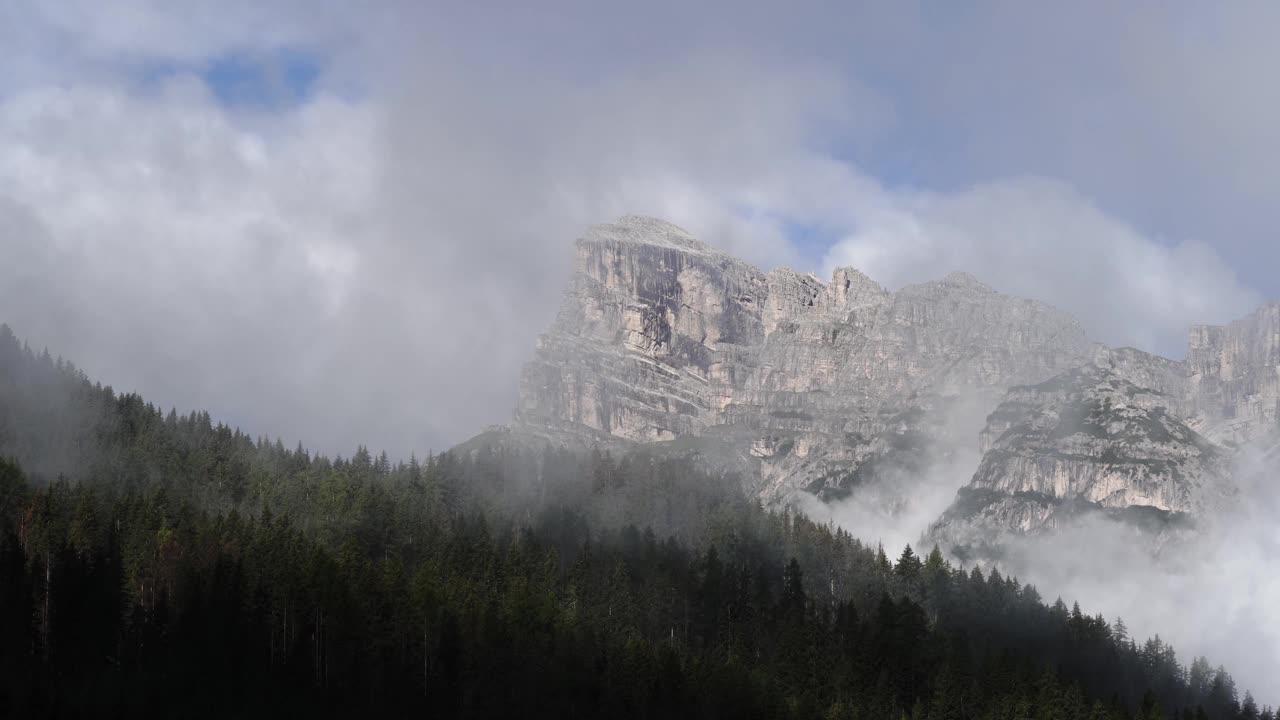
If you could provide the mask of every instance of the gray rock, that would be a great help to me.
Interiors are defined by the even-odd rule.
[[[675,225],[648,218],[626,217],[613,224],[593,227],[576,245],[576,264],[561,310],[524,371],[516,417],[518,423],[650,443],[688,435],[716,436],[740,443],[744,453],[762,462],[758,493],[774,502],[801,490],[840,490],[870,458],[925,447],[938,429],[920,421],[925,410],[964,393],[978,392],[992,408],[1006,386],[1042,380],[1088,360],[1094,352],[1076,320],[1041,303],[1000,295],[970,276],[960,274],[890,293],[852,267],[835,270],[830,284],[783,267],[766,273],[700,243]]]
[[[746,471],[748,489],[770,503],[786,503],[807,492],[829,501],[870,485],[889,503],[910,503],[914,479],[959,449],[984,453],[976,473],[932,531],[940,538],[971,538],[985,530],[1016,533],[1039,532],[1083,511],[1190,518],[1229,498],[1228,449],[1273,432],[1280,403],[1280,305],[1269,305],[1230,326],[1193,328],[1185,362],[1130,349],[1091,344],[1074,318],[1040,302],[1001,295],[965,273],[891,292],[853,268],[836,269],[830,282],[783,267],[767,273],[698,241],[680,228],[660,220],[633,216],[591,228],[576,244],[575,266],[560,310],[522,374],[514,427],[541,437],[598,442],[716,448],[708,454]]]
[[[1092,364],[1033,386],[1014,387],[989,419],[980,439],[985,452],[978,470],[952,506],[930,530],[930,535],[946,547],[992,540],[992,529],[1005,534],[1033,534],[1057,529],[1064,517],[1073,519],[1089,509],[1113,514],[1138,508],[1167,521],[1215,513],[1229,506],[1234,498],[1231,454],[1190,428],[1170,410],[1171,396],[1135,385],[1108,368]]]
[[[1265,433],[1276,426],[1280,397],[1280,303],[1271,303],[1260,308],[1252,314],[1225,326],[1198,326],[1191,329],[1187,356],[1188,374],[1188,395],[1209,436],[1233,444],[1244,443]]]

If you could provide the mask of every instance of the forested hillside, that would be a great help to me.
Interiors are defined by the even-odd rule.
[[[71,365],[25,349],[6,327],[0,329],[0,468],[0,716],[343,716],[376,711],[446,717],[546,717],[1047,718],[1274,718],[1203,658],[1184,665],[1160,639],[1129,639],[1122,624],[1041,599],[1034,589],[993,571],[952,567],[938,554],[866,546],[847,533],[794,515],[766,512],[740,494],[737,477],[712,475],[681,459],[516,448],[495,440],[460,452],[394,462],[361,448],[349,459],[317,456],[214,424],[206,413],[179,415],[92,383]]]

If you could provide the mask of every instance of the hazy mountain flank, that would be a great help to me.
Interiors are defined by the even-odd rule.
[[[1041,532],[1082,511],[1100,510],[1117,517],[1157,515],[1166,520],[1193,518],[1234,501],[1230,467],[1239,450],[1275,429],[1280,393],[1280,305],[1272,304],[1228,326],[1193,327],[1185,361],[1172,360],[1129,348],[1113,349],[1089,341],[1075,318],[1040,302],[1001,294],[963,273],[890,292],[854,268],[837,268],[829,282],[784,267],[767,272],[701,243],[678,227],[656,219],[631,216],[592,228],[576,243],[576,262],[558,315],[524,370],[512,432],[565,442],[666,444],[673,441],[744,469],[748,490],[772,504],[870,494],[890,512],[910,505],[915,485],[942,471],[957,476],[958,500],[933,526],[934,537],[957,545],[984,536]]]

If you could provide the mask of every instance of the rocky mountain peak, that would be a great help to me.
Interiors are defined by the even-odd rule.
[[[542,337],[522,376],[515,423],[552,437],[628,443],[715,442],[720,458],[746,469],[748,487],[769,502],[788,502],[804,493],[836,498],[862,487],[896,488],[891,502],[909,502],[912,480],[958,449],[983,458],[937,535],[983,526],[1021,532],[1053,527],[1063,505],[1190,516],[1231,495],[1224,468],[1232,446],[1274,429],[1280,401],[1280,304],[1268,305],[1234,324],[1194,328],[1186,361],[1091,343],[1074,317],[1038,301],[1003,295],[965,272],[890,292],[855,268],[836,268],[827,283],[810,274],[783,267],[766,272],[702,243],[677,226],[654,218],[630,216],[591,228],[577,244],[575,264],[557,320]]]
[[[962,545],[990,535],[993,529],[1003,533],[1036,533],[1056,528],[1063,520],[1088,511],[1110,513],[1146,510],[1170,522],[1223,508],[1233,495],[1230,454],[1193,430],[1170,410],[1168,395],[1135,385],[1103,365],[1090,364],[1035,385],[1014,387],[989,419],[980,437],[984,452],[980,466],[955,503],[930,530],[935,540]]]
[[[1201,325],[1192,328],[1189,334],[1187,365],[1189,391],[1195,411],[1201,415],[1210,435],[1234,444],[1245,443],[1275,427],[1280,413],[1280,302],[1265,305],[1249,315],[1224,326]]]
[[[989,286],[970,273],[961,271],[955,271],[946,275],[940,282],[943,284],[984,292],[996,293],[990,286]]]
[[[634,244],[677,251],[696,256],[717,256],[726,258],[730,256],[700,241],[686,230],[670,222],[657,218],[638,215],[626,215],[612,223],[598,224],[590,227],[580,240],[581,243],[601,243]]]
[[[860,271],[852,267],[839,267],[834,270],[829,287],[832,307],[841,310],[848,310],[881,304],[890,295],[882,286]]]
[[[788,433],[798,452],[853,462],[862,451],[830,438],[870,438],[881,432],[882,418],[907,410],[915,396],[973,390],[1000,392],[1009,385],[1042,380],[1086,361],[1092,349],[1073,318],[1042,304],[998,294],[965,274],[891,293],[855,268],[837,268],[828,284],[809,274],[782,267],[766,273],[701,243],[676,226],[652,218],[630,217],[592,228],[578,244],[575,269],[555,324],[541,339],[535,357],[524,372],[517,420],[637,441],[669,440],[689,434],[740,434],[761,447]],[[783,495],[812,480],[812,467],[804,477],[787,478],[773,490]]]

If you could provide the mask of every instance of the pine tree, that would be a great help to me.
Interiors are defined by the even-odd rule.
[[[1117,617],[1116,621],[1113,627],[1113,636],[1118,647],[1125,647],[1129,639],[1128,629],[1122,617]]]
[[[911,546],[908,543],[904,548],[895,567],[895,571],[899,578],[909,583],[913,583],[919,579],[923,568],[922,563],[912,550]]]
[[[1139,720],[1165,720],[1164,714],[1159,702],[1152,691],[1148,689],[1144,694],[1141,705],[1139,715]]]
[[[932,579],[939,577],[946,571],[946,563],[938,545],[935,542],[926,560],[924,566],[924,571],[927,578]]]
[[[883,544],[881,542],[877,547],[875,559],[875,566],[882,576],[887,576],[891,573],[893,568],[884,550]]]
[[[783,579],[783,588],[781,600],[781,606],[784,612],[790,617],[803,617],[807,604],[807,595],[804,588],[803,577],[803,572],[796,558],[792,557],[785,569]]]
[[[166,416],[134,394],[120,396],[76,376],[69,365],[14,354],[0,331],[0,441],[26,452],[67,429],[47,419],[29,423],[12,397],[14,364],[33,363],[33,373],[60,373],[93,418],[87,434],[65,431],[95,458],[87,469],[69,460],[57,473],[24,475],[15,462],[0,463],[0,716],[77,716],[105,706],[123,714],[244,716],[259,708],[412,716],[597,715],[668,717],[703,712],[721,717],[1000,718],[1161,717],[1160,707],[1178,710],[1171,717],[1275,720],[1247,694],[1237,707],[1231,676],[1198,657],[1184,673],[1171,647],[1157,636],[1130,654],[1128,630],[1060,602],[1047,608],[1034,589],[998,572],[952,568],[935,545],[923,562],[909,545],[893,564],[883,550],[793,511],[783,516],[741,498],[736,478],[719,478],[684,460],[600,455],[593,465],[582,452],[493,449],[392,462],[361,447],[350,461],[283,449],[281,441],[247,435],[200,412]],[[243,504],[233,501],[237,482],[247,492]]]
[[[1246,691],[1244,698],[1241,704],[1240,715],[1241,720],[1259,720],[1260,716],[1260,712],[1257,704],[1250,692]]]

